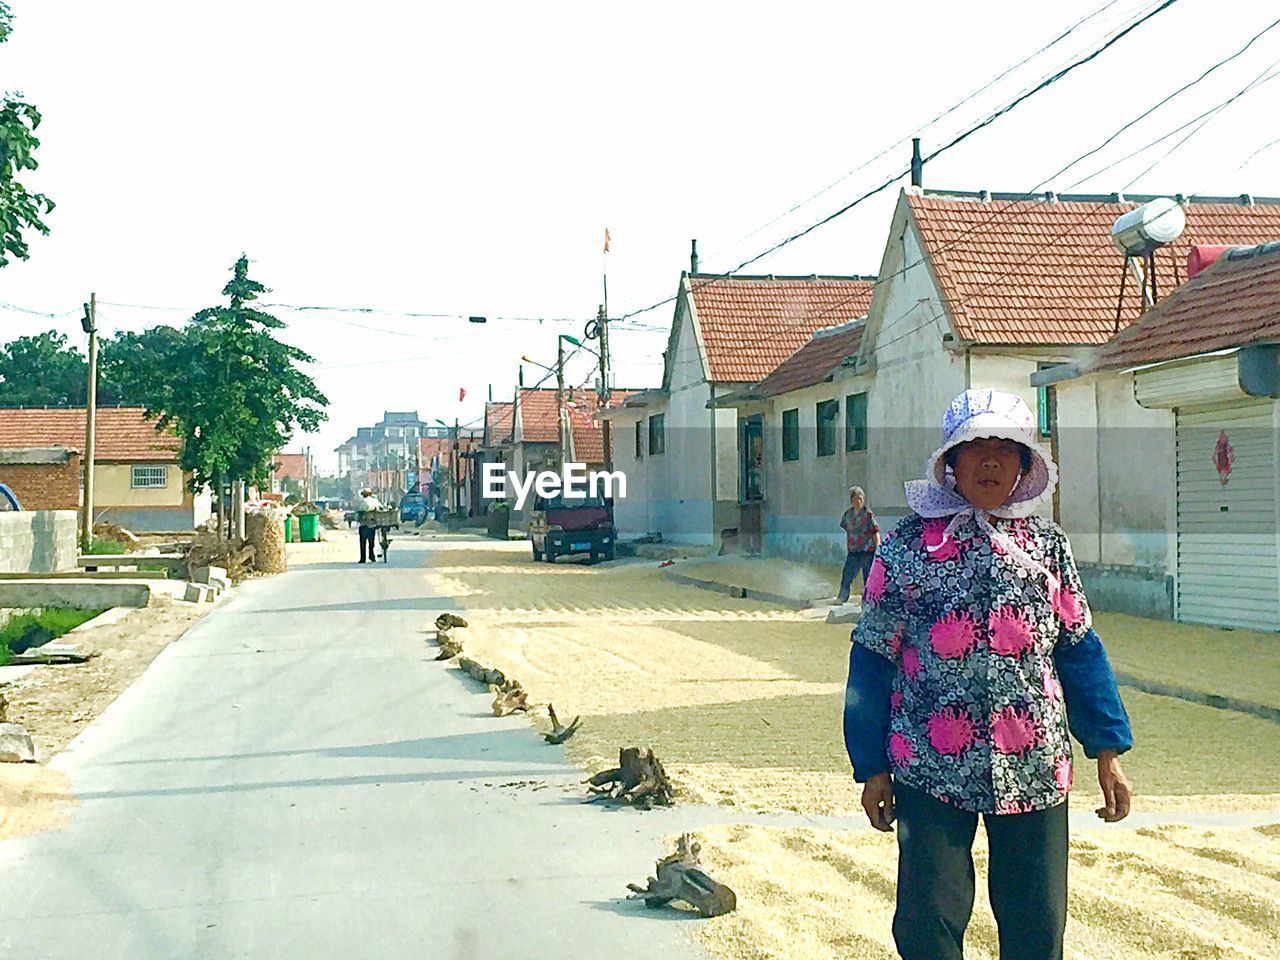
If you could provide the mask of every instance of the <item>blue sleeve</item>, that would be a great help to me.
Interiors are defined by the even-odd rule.
[[[856,782],[865,782],[877,774],[890,771],[886,747],[889,730],[890,705],[895,669],[893,662],[859,643],[852,643],[843,718],[844,738]]]
[[[1058,643],[1052,657],[1063,691],[1070,731],[1081,744],[1087,757],[1094,760],[1102,750],[1111,749],[1123,754],[1133,746],[1133,739],[1129,718],[1120,698],[1116,679],[1101,641],[1096,632],[1090,627],[1081,639]]]

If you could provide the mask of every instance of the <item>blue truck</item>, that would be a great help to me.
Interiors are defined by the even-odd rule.
[[[400,502],[400,521],[405,522],[412,522],[419,525],[427,519],[427,499],[425,495],[416,493],[411,493],[403,496]]]

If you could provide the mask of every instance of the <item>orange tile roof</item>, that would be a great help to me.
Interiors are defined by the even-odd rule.
[[[273,457],[274,475],[277,479],[292,479],[303,483],[307,478],[306,455],[301,453],[278,453]]]
[[[779,365],[771,374],[750,390],[751,395],[766,398],[816,385],[824,380],[839,367],[845,358],[856,354],[865,324],[860,321],[834,329],[818,331],[812,339]]]
[[[175,434],[156,431],[154,421],[148,420],[142,407],[109,407],[97,409],[95,421],[95,461],[178,462],[182,442]],[[85,440],[85,408],[0,408],[0,448],[60,445],[83,451]]]
[[[429,467],[433,457],[439,457],[439,463],[448,465],[452,459],[453,441],[452,435],[441,437],[432,436],[419,438],[419,463],[421,467]],[[464,435],[460,432],[458,440],[459,455],[469,452],[478,446],[480,441],[475,437]]]
[[[604,459],[603,432],[601,423],[595,415],[601,405],[592,389],[569,389],[569,417],[575,456],[580,463],[602,463]],[[556,390],[541,388],[521,388],[519,394],[520,423],[523,442],[559,443],[559,430],[556,411]],[[609,407],[621,406],[623,399],[635,391],[625,390],[614,390],[605,405]]]
[[[1110,230],[1115,219],[1139,203],[1037,198],[1017,201],[929,194],[905,196],[960,338],[980,344],[1038,345],[1102,344],[1112,336],[1115,325],[1123,258],[1112,242]],[[1184,279],[1186,258],[1192,244],[1256,245],[1280,236],[1280,204],[1184,203],[1187,225],[1181,238],[1156,253],[1159,296],[1164,296]],[[1140,314],[1140,294],[1130,275],[1121,327],[1133,322]]]
[[[513,414],[513,402],[498,402],[488,401],[485,407],[485,439],[490,444],[497,444],[509,442],[512,436]]]
[[[1091,370],[1119,369],[1187,357],[1224,349],[1266,342],[1280,342],[1280,241],[1262,247],[1241,249],[1224,255],[1096,352],[1087,367]]]
[[[694,273],[685,279],[705,349],[712,382],[759,382],[810,339],[814,331],[855,319],[867,314],[874,286],[874,279],[845,277],[772,278],[764,277],[722,277]]]

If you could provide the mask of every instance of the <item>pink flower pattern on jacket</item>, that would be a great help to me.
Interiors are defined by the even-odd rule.
[[[890,736],[888,745],[889,753],[894,763],[899,766],[904,766],[915,758],[914,746],[908,737],[900,733],[895,733]]]
[[[921,672],[922,666],[919,651],[912,647],[906,647],[901,654],[901,662],[903,671],[906,676],[912,680],[917,679]]]
[[[945,521],[911,515],[899,523],[879,548],[853,640],[896,664],[885,756],[896,778],[962,809],[985,813],[1023,812],[1060,804],[1070,776],[1065,702],[1053,662],[1054,650],[1080,641],[1091,627],[1091,617],[1065,534],[1051,521],[1035,515],[1018,521],[992,517],[991,523],[1054,575],[1050,582],[999,551],[970,518],[958,522],[953,541],[931,555],[926,545],[940,540]]]
[[[1068,755],[1060,755],[1054,761],[1054,773],[1055,781],[1060,791],[1065,794],[1069,791],[1073,780],[1073,771],[1071,759]]]
[[[1079,625],[1083,619],[1083,606],[1079,595],[1068,586],[1062,586],[1053,592],[1053,607],[1063,625],[1069,628]]]
[[[965,612],[950,611],[930,627],[930,643],[939,657],[950,659],[962,657],[969,653],[977,644],[977,628],[972,618]]]
[[[948,521],[947,517],[924,520],[921,535],[921,543],[925,550],[925,554],[930,561],[940,562],[958,558],[960,554],[960,546],[954,536],[943,542],[943,537]]]
[[[997,653],[1008,656],[1018,656],[1033,646],[1034,640],[1031,623],[1026,612],[1012,606],[1001,606],[991,612],[988,623],[990,649]]]
[[[991,722],[992,741],[996,749],[1002,753],[1011,754],[1021,754],[1040,744],[1043,738],[1035,722],[1027,711],[1011,707],[1007,707],[994,713]]]
[[[976,738],[976,725],[968,715],[952,707],[946,707],[935,711],[929,717],[927,726],[930,743],[939,754],[956,755],[966,752],[974,743]]]
[[[873,561],[865,581],[862,597],[863,604],[875,604],[883,597],[886,587],[886,567],[878,555]]]

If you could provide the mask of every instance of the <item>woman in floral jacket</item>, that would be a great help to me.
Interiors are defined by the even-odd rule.
[[[1105,804],[1096,812],[1103,820],[1118,821],[1129,813],[1130,789],[1117,757],[1133,745],[1130,728],[1106,654],[1095,632],[1067,539],[1058,525],[1033,513],[1052,496],[1058,470],[1035,442],[1035,421],[1020,397],[989,390],[969,390],[955,399],[943,417],[943,443],[928,463],[925,480],[907,483],[906,500],[913,512],[882,542],[864,589],[862,618],[854,632],[844,719],[845,739],[856,780],[864,784],[862,803],[873,825],[887,831],[898,820],[899,865],[894,937],[903,960],[959,960],[974,897],[973,843],[979,814],[984,816],[990,851],[990,899],[998,923],[1001,960],[1060,960],[1066,919],[1067,795],[1073,778],[1069,729],[1096,764]]]

